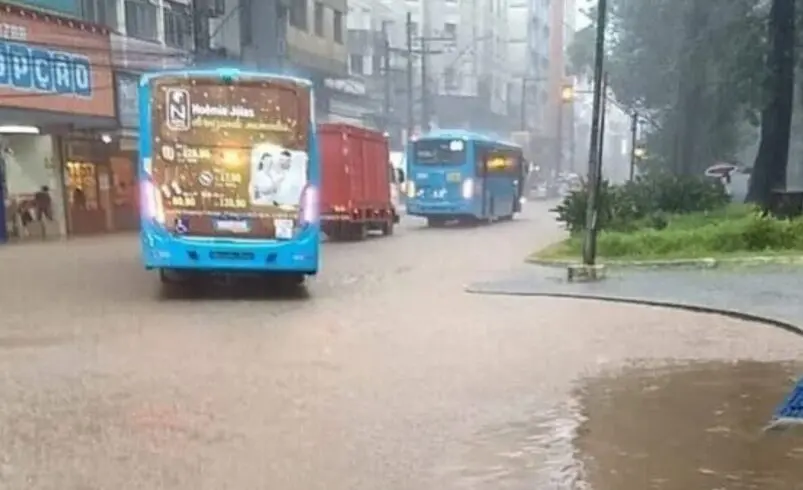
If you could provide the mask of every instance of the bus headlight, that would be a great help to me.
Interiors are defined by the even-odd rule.
[[[406,191],[408,198],[412,199],[416,197],[416,190],[415,185],[413,181],[408,181],[406,187]]]
[[[462,187],[461,191],[463,199],[469,199],[473,198],[474,192],[474,183],[473,179],[469,178],[462,182]]]

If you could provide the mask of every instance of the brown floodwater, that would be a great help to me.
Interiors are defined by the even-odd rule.
[[[741,489],[780,490],[803,489],[803,430],[793,430],[783,433],[764,433],[763,429],[776,407],[791,389],[795,379],[803,373],[803,365],[750,362],[724,363],[711,362],[658,369],[633,368],[607,376],[585,380],[576,393],[583,419],[577,430],[575,445],[576,455],[583,466],[584,479],[594,490],[694,490]]]

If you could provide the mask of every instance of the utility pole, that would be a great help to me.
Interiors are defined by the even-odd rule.
[[[607,15],[607,0],[599,0],[596,32],[594,74],[594,88],[590,142],[588,166],[588,194],[586,214],[586,230],[583,248],[583,263],[587,266],[595,266],[596,260],[598,201],[598,191],[601,179],[599,165],[601,160],[600,129],[600,117],[602,108],[605,34]]]
[[[421,45],[421,115],[421,129],[422,133],[426,133],[429,129],[429,94],[427,66],[428,44],[426,37],[422,36],[420,39]]]
[[[194,61],[207,61],[210,56],[211,46],[211,34],[209,28],[210,11],[207,0],[192,0],[192,29]]]
[[[597,167],[597,193],[599,193],[600,187],[600,183],[602,179],[602,167],[604,151],[604,143],[608,98],[607,100],[608,77],[608,73],[606,72],[603,78],[602,90],[603,96],[602,101],[602,105],[600,113],[599,140],[598,160]]]
[[[528,78],[523,76],[521,84],[521,104],[520,123],[520,127],[521,131],[527,131],[527,92]]]
[[[639,115],[637,110],[633,110],[631,117],[631,143],[629,176],[629,180],[633,181],[635,176],[636,158],[636,154],[637,144]]]
[[[559,178],[563,165],[563,134],[564,106],[565,102],[561,99],[559,102],[557,116],[556,141],[556,152],[555,171],[555,175]]]
[[[407,97],[408,101],[407,106],[407,139],[409,140],[413,135],[415,122],[414,119],[414,104],[415,100],[414,87],[413,40],[413,30],[412,13],[408,12],[406,18],[406,51],[407,69],[406,73]]]
[[[392,92],[391,67],[390,59],[391,55],[390,41],[388,34],[388,23],[383,20],[382,27],[383,55],[384,98],[383,103],[383,113],[382,126],[384,132],[389,132],[390,128],[390,124],[392,101],[391,102]]]

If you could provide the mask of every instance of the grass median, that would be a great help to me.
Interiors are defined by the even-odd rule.
[[[664,216],[656,215],[632,224],[630,231],[601,231],[598,237],[598,255],[601,259],[619,262],[636,262],[640,261],[745,258],[761,256],[803,256],[803,218],[792,220],[782,220],[762,216],[755,208],[745,205],[732,205],[712,212]],[[530,258],[536,261],[562,261],[579,260],[582,254],[583,235],[578,234],[532,254]]]

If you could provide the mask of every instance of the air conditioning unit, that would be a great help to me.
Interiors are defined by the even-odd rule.
[[[209,18],[223,17],[226,13],[226,4],[225,0],[211,0],[209,7]]]
[[[191,0],[192,5],[195,10],[204,12],[207,17],[212,18],[223,17],[226,13],[226,0]]]

